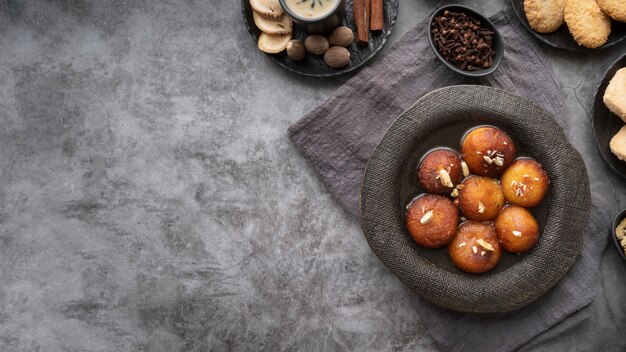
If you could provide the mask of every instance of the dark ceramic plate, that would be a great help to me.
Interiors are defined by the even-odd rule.
[[[624,121],[616,115],[610,112],[603,101],[604,92],[610,81],[618,70],[626,66],[626,54],[612,63],[606,72],[596,91],[592,109],[592,122],[594,137],[599,151],[606,163],[619,175],[626,179],[626,162],[620,160],[611,152],[609,144],[612,138],[624,125]]]
[[[334,76],[346,73],[356,69],[364,64],[382,49],[393,28],[397,17],[399,0],[386,0],[384,3],[384,30],[375,32],[370,30],[369,45],[361,45],[354,42],[348,48],[351,55],[351,60],[349,64],[342,68],[338,69],[333,69],[327,66],[324,61],[322,56],[315,56],[307,53],[304,60],[297,62],[290,59],[285,52],[268,56],[281,66],[290,71],[308,76],[323,77]],[[254,23],[251,7],[248,0],[242,0],[242,10],[245,24],[250,34],[252,35],[256,42],[259,38],[260,32]],[[344,25],[348,26],[354,30],[352,7],[352,0],[346,0],[346,13],[344,21]],[[304,40],[308,34],[302,29],[294,24],[293,29],[293,38]]]
[[[513,7],[515,13],[525,28],[534,36],[542,42],[553,47],[573,51],[587,51],[598,50],[596,49],[589,49],[579,45],[575,42],[568,30],[567,25],[563,24],[558,30],[552,33],[544,34],[535,32],[530,26],[526,17],[523,4],[525,0],[511,0],[511,4]],[[622,41],[626,38],[626,23],[616,21],[612,21],[611,33],[606,44],[599,48],[600,49],[612,46]]]
[[[479,313],[500,313],[514,311],[531,303],[551,289],[569,269],[580,253],[590,205],[589,182],[584,162],[551,115],[527,100],[502,90],[489,87],[460,85],[438,89],[424,96],[393,122],[375,149],[366,168],[361,191],[361,213],[362,227],[367,240],[374,253],[401,281],[428,301],[452,310]],[[521,155],[532,156],[543,165],[551,180],[546,202],[533,210],[542,230],[537,245],[529,252],[518,257],[506,256],[494,270],[480,275],[466,274],[451,266],[443,250],[432,251],[416,246],[407,231],[403,220],[406,201],[412,194],[403,189],[408,181],[407,170],[412,169],[419,155],[436,144],[447,146],[454,144],[458,146],[459,138],[467,128],[484,124],[494,125],[508,132],[515,140]]]

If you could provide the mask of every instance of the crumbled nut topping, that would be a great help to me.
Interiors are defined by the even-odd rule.
[[[512,234],[516,237],[521,237],[522,233],[520,231],[514,230],[513,229]]]
[[[456,188],[451,192],[451,196],[455,198],[459,196],[460,194],[458,189]]]
[[[518,182],[514,180],[511,183],[511,185],[517,197],[522,197],[524,196],[527,189],[527,185],[522,182]]]
[[[483,158],[484,161],[488,164],[492,164],[493,162],[493,160],[488,156],[484,155]]]
[[[495,250],[493,246],[489,243],[482,239],[478,239],[476,242],[482,247],[486,250],[489,251],[493,251]]]
[[[439,173],[440,180],[443,185],[450,188],[454,187],[453,183],[452,183],[451,179],[447,170],[440,170]]]
[[[463,242],[459,244],[459,248],[461,248],[465,246],[466,246],[466,242]]]
[[[468,177],[470,174],[469,168],[468,167],[465,161],[463,161],[461,162],[462,172],[464,177]]]
[[[494,159],[493,160],[494,164],[500,167],[504,165],[504,159],[502,157],[498,156]]]
[[[473,246],[472,249],[473,253],[476,254],[478,250],[477,247],[478,246]]]
[[[487,253],[485,251],[481,251],[480,254],[482,256],[483,256]]]
[[[467,219],[464,217],[460,217],[461,222],[462,221],[466,221]]]
[[[429,223],[432,219],[433,215],[433,210],[430,210],[424,214],[420,220],[420,223],[424,225]]]

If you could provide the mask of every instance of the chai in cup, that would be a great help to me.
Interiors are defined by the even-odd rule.
[[[285,0],[285,3],[290,10],[296,15],[305,19],[314,19],[322,17],[334,10],[339,0]]]
[[[328,33],[343,23],[346,5],[344,0],[279,0],[282,7],[295,24],[302,28],[309,34],[323,34]]]

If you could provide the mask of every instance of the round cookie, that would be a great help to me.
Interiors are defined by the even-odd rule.
[[[450,149],[444,148],[439,148],[431,151],[425,155],[418,166],[417,179],[420,185],[426,192],[435,194],[450,195],[456,185],[461,181],[462,177],[461,159],[457,153]]]
[[[466,163],[471,173],[480,176],[497,177],[515,160],[516,148],[511,138],[504,131],[492,126],[481,126],[470,130],[463,137],[461,143],[461,157]]]
[[[458,187],[460,190],[459,200],[458,204],[460,209],[467,218],[472,220],[483,221],[492,220],[496,218],[506,202],[499,183],[495,179],[477,176],[470,176],[463,181]]]
[[[501,245],[504,250],[513,253],[523,253],[528,251],[534,247],[538,240],[539,236],[539,227],[537,222],[530,212],[524,208],[519,206],[509,205],[502,210],[495,222],[495,228]]]
[[[595,0],[567,0],[564,11],[564,19],[574,40],[580,45],[590,48],[597,48],[605,44],[611,31],[611,18],[603,12]]]
[[[598,5],[602,11],[613,19],[622,22],[626,22],[626,3],[622,0],[597,0]]]
[[[539,162],[528,158],[519,158],[503,174],[501,180],[502,190],[505,198],[509,203],[525,207],[533,207],[539,204],[543,199],[548,189],[550,181],[547,173]]]
[[[448,254],[450,259],[459,269],[469,273],[483,273],[492,269],[499,261],[501,257],[501,250],[495,229],[488,224],[472,221],[467,221],[460,225],[456,235],[452,242],[448,246]]]
[[[424,247],[433,249],[442,247],[448,244],[454,237],[459,221],[459,217],[458,210],[449,199],[443,196],[425,194],[418,197],[409,205],[406,216],[406,226],[409,233],[415,242]]]
[[[524,0],[524,10],[530,26],[535,31],[541,33],[550,33],[556,31],[564,22],[564,9],[566,0]]]

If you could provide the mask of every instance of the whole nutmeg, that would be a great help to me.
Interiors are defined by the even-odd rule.
[[[330,45],[336,46],[340,46],[345,47],[350,45],[354,39],[354,35],[352,30],[348,27],[344,26],[340,26],[335,29],[330,35],[329,40]]]
[[[329,48],[329,44],[328,40],[324,37],[320,35],[309,35],[305,40],[305,47],[308,52],[315,55],[321,55],[325,53]]]
[[[305,55],[305,49],[304,44],[299,40],[296,39],[289,41],[286,48],[287,52],[287,54],[292,60],[297,61],[304,59]]]
[[[346,65],[350,62],[350,54],[348,50],[344,47],[338,46],[333,46],[327,50],[324,56],[324,60],[329,67],[334,68],[340,68]]]

